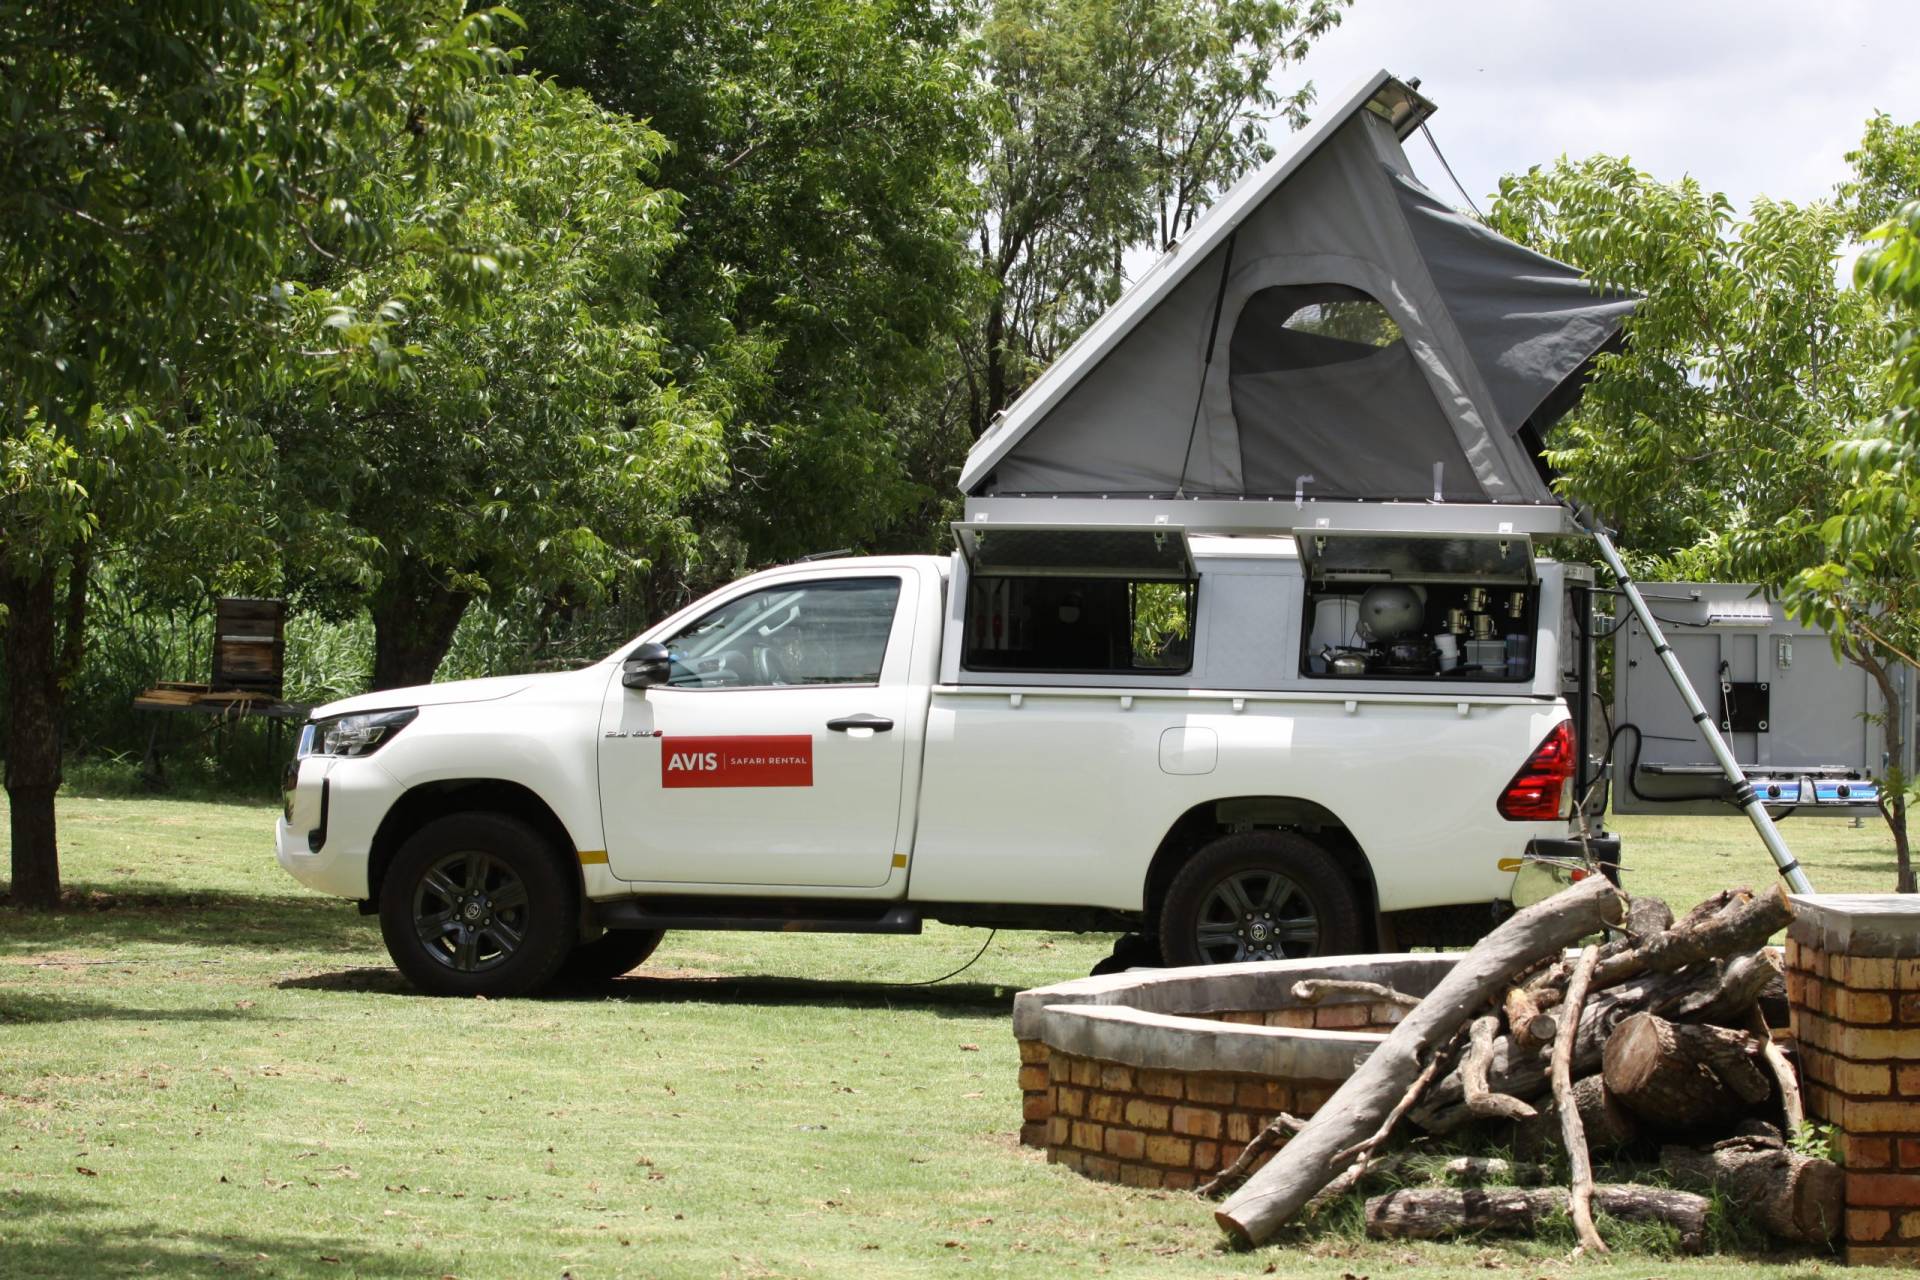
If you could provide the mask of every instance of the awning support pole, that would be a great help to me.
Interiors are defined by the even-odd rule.
[[[1645,628],[1691,718],[1733,788],[1733,801],[1745,812],[1790,888],[1796,893],[1811,894],[1815,890],[1784,841],[1770,815],[1680,666],[1651,610],[1627,570],[1608,533],[1594,517],[1576,510],[1576,519],[1595,540],[1604,563],[1611,569],[1641,626]]]

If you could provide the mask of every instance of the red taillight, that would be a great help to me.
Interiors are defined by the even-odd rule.
[[[1571,816],[1571,783],[1575,770],[1575,743],[1570,721],[1562,721],[1553,728],[1503,790],[1497,804],[1497,810],[1505,819],[1517,821],[1550,821]]]

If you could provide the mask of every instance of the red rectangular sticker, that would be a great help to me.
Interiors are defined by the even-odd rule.
[[[662,787],[812,787],[812,739],[810,735],[740,735],[736,736],[665,736],[660,739]]]

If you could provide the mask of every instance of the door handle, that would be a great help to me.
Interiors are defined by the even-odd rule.
[[[854,729],[863,729],[879,732],[890,731],[894,726],[894,720],[876,714],[864,712],[827,721],[828,730],[843,732]]]

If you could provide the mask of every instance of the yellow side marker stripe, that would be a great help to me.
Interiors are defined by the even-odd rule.
[[[1503,872],[1517,872],[1524,864],[1524,859],[1518,858],[1502,858],[1497,861],[1497,869]]]
[[[904,853],[894,853],[892,860],[892,866],[897,869],[907,868],[908,863],[908,855]]]
[[[606,865],[609,861],[607,852],[603,850],[583,850],[578,852],[579,861],[582,866],[599,865]]]

